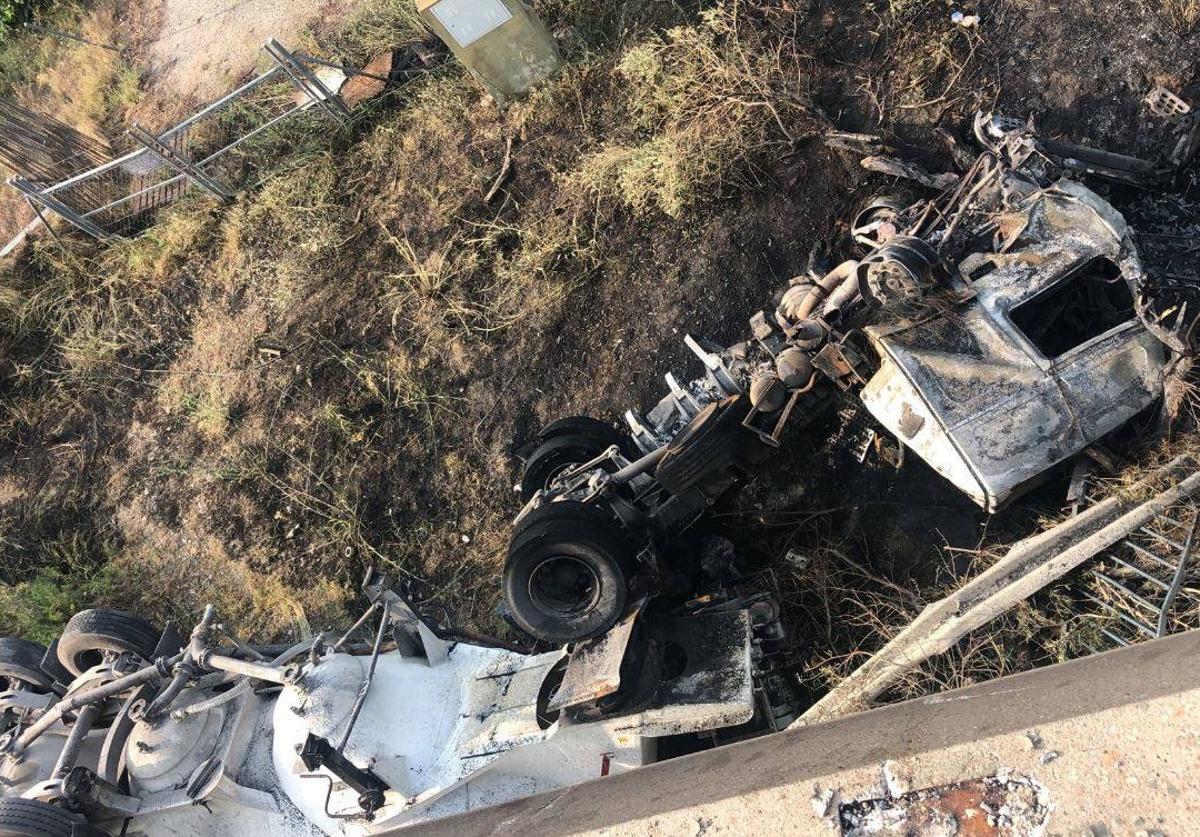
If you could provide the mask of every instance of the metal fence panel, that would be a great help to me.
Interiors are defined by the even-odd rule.
[[[41,183],[18,177],[10,178],[9,184],[23,193],[36,210],[51,210],[88,235],[101,240],[133,232],[155,210],[176,200],[196,185],[223,199],[230,198],[256,168],[255,143],[288,121],[306,112],[314,112],[343,124],[349,117],[349,110],[309,66],[307,56],[295,56],[272,38],[264,47],[274,66],[182,121],[155,136],[135,124],[129,133],[133,142],[131,150],[58,182]]]

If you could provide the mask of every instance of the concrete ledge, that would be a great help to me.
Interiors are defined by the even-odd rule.
[[[724,834],[833,834],[837,825],[812,800],[833,788],[846,801],[884,794],[880,768],[884,761],[914,789],[985,776],[1003,768],[1033,775],[1049,789],[1054,806],[1048,834],[1129,834],[1157,829],[1170,836],[1188,833],[1200,815],[1200,733],[1200,632],[1192,632],[1132,647],[669,761],[630,773],[448,819],[419,829],[422,835],[520,834],[525,837],[587,833],[695,834],[710,830]],[[1045,744],[1036,750],[1024,733],[1036,729]]]

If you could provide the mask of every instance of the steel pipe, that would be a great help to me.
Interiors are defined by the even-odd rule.
[[[195,675],[195,668],[185,660],[175,667],[173,679],[154,699],[150,705],[145,711],[144,716],[147,720],[151,720],[158,716],[169,707],[184,689]]]
[[[167,674],[183,657],[181,653],[169,658],[163,658],[152,665],[103,685],[82,691],[64,699],[51,708],[13,742],[8,751],[11,755],[19,755],[66,714],[74,712],[86,706],[104,701],[144,684],[165,678]]]
[[[57,779],[63,778],[74,768],[85,740],[102,712],[103,704],[97,703],[85,707],[79,712],[51,773],[51,777]]]
[[[619,484],[627,482],[655,468],[667,452],[668,446],[664,445],[659,448],[613,473],[607,482],[611,484]]]
[[[238,674],[255,679],[285,685],[295,678],[297,666],[291,665],[282,668],[264,664],[247,661],[224,655],[206,653],[198,660],[203,667]]]
[[[806,319],[811,315],[821,301],[827,298],[838,286],[842,284],[850,277],[854,275],[859,263],[854,260],[849,260],[840,264],[831,271],[818,283],[811,289],[796,311],[794,319],[798,321]]]

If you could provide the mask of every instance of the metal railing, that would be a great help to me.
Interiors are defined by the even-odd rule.
[[[274,66],[162,133],[154,134],[135,124],[129,131],[130,150],[92,168],[55,183],[39,183],[16,175],[7,182],[22,193],[43,222],[45,210],[55,213],[80,230],[100,241],[133,231],[154,210],[175,200],[195,186],[224,202],[231,199],[253,165],[253,141],[300,114],[313,111],[343,125],[349,117],[349,109],[308,65],[322,63],[290,52],[272,38],[263,47]]]
[[[1199,627],[1200,609],[1200,564],[1194,559],[1200,518],[1200,503],[1190,502],[1161,513],[1099,556],[1079,577],[1074,591],[1081,605],[1077,612],[1084,622],[1078,624],[1091,623],[1099,633],[1098,641],[1085,643],[1086,651],[1094,653]],[[1096,497],[1086,496],[1090,503],[1096,502]]]

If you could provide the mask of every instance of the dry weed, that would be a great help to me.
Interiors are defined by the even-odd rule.
[[[386,50],[408,43],[427,39],[431,34],[416,10],[415,4],[402,0],[369,0],[356,5],[351,17],[334,32],[318,29],[309,35],[315,47],[333,53],[341,60],[362,64]]]
[[[752,3],[723,2],[703,14],[700,23],[675,29],[626,51],[617,67],[625,88],[634,137],[609,144],[583,160],[578,169],[564,176],[569,189],[614,198],[640,212],[654,207],[676,218],[702,195],[717,189],[746,163],[771,146],[787,146],[813,129],[801,63],[794,44],[785,39],[772,41],[745,19],[756,10]]]
[[[62,121],[87,134],[100,138],[117,135],[109,127],[119,124],[125,112],[136,103],[140,95],[140,77],[136,69],[116,52],[84,44],[60,46],[54,59],[30,82],[19,86],[18,97],[25,105]],[[118,28],[116,6],[110,2],[101,2],[90,9],[81,19],[77,28],[82,37],[96,43],[113,43],[117,38]]]
[[[1200,0],[1163,0],[1163,10],[1168,19],[1179,28],[1185,31],[1189,31],[1197,27],[1200,22]]]

